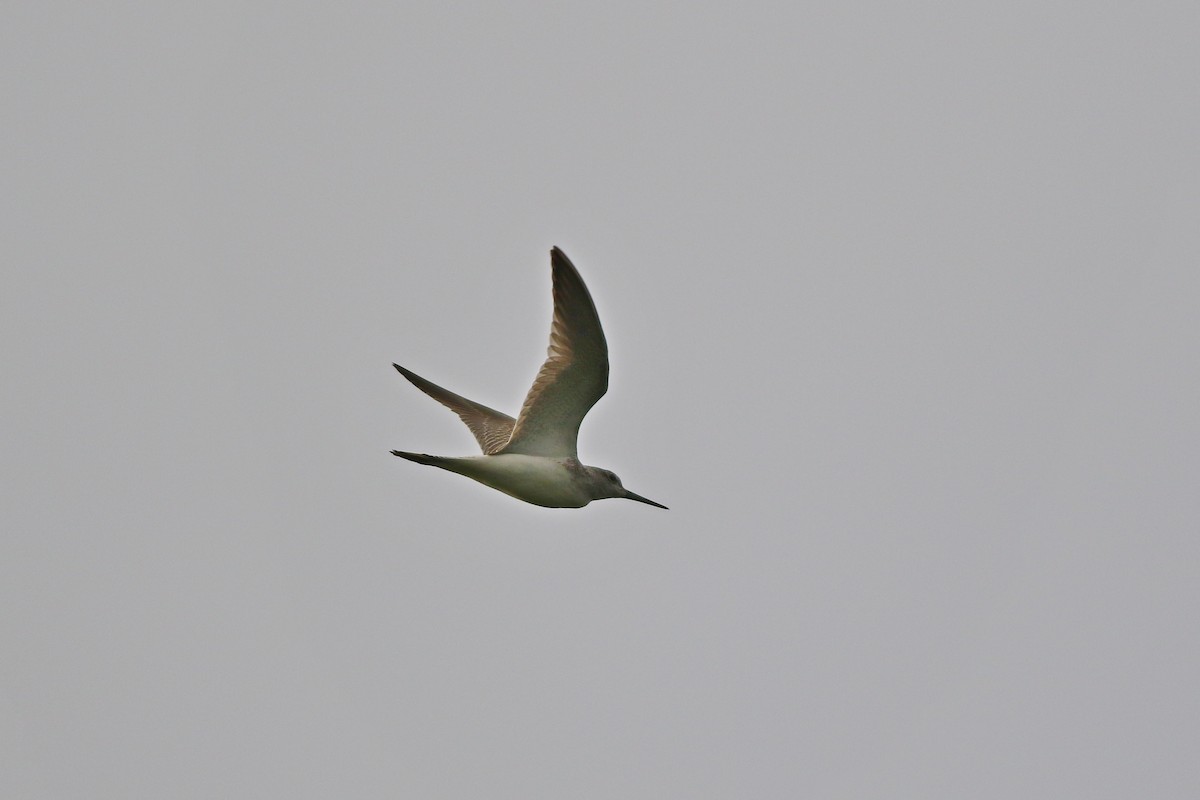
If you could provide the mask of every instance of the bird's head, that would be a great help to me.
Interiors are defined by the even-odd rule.
[[[596,494],[595,499],[614,498],[621,498],[633,500],[651,505],[660,508],[667,509],[666,506],[639,495],[624,488],[620,478],[610,470],[589,466],[588,471],[591,478],[591,485]]]

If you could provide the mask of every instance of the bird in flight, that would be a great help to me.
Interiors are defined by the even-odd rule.
[[[583,417],[607,391],[609,370],[607,346],[595,306],[580,274],[562,250],[554,246],[551,253],[554,310],[547,358],[527,395],[517,419],[457,395],[394,363],[393,367],[418,388],[456,413],[473,433],[484,454],[479,456],[447,457],[392,450],[394,456],[458,473],[526,502],[545,507],[580,508],[597,499],[626,498],[662,508],[668,508],[624,488],[618,476],[606,469],[583,465],[577,458],[577,436]]]

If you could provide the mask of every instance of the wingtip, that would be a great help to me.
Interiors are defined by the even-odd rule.
[[[571,260],[561,248],[554,246],[551,251],[551,258],[552,270],[556,273],[563,271],[574,274],[578,276],[578,271]],[[582,282],[582,278],[578,278],[578,282]]]

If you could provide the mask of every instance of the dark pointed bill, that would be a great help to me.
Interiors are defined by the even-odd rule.
[[[625,490],[625,498],[648,504],[660,508],[670,510],[666,506],[639,495],[628,490]]]

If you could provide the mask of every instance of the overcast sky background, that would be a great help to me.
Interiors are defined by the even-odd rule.
[[[0,19],[3,292],[0,795],[17,798],[797,798],[1193,798],[1200,795],[1200,317],[1200,89],[1196,3],[1039,2],[648,5],[641,3],[5,3]],[[611,389],[583,425],[580,455],[671,510],[609,499],[580,510],[540,510],[451,474],[392,458],[392,448],[459,456],[475,450],[467,429],[393,371],[392,360],[473,399],[515,414],[545,352],[550,316],[549,248],[563,246],[590,286],[611,344]]]

